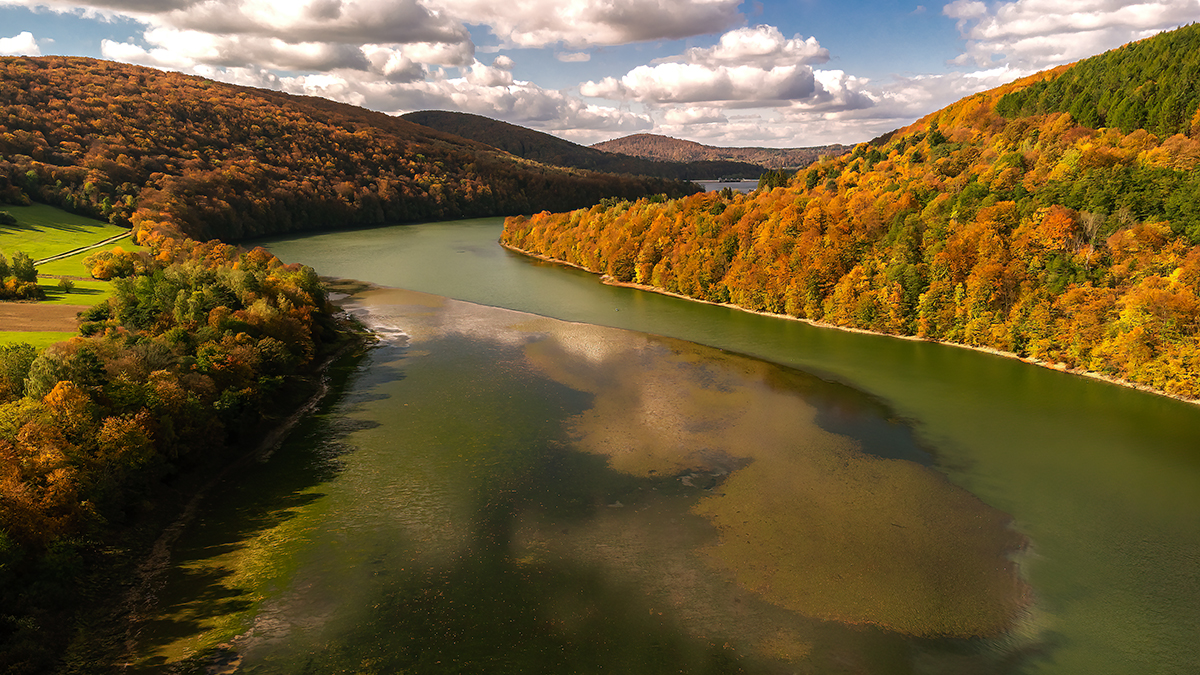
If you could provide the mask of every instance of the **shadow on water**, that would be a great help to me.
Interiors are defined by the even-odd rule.
[[[378,381],[399,381],[405,376],[397,367],[361,367],[368,357],[349,357],[329,367],[330,393],[313,414],[301,420],[276,451],[227,477],[206,496],[197,516],[172,550],[169,570],[149,590],[149,606],[138,612],[143,618],[132,627],[136,664],[132,672],[155,672],[179,658],[180,649],[164,650],[199,636],[225,621],[247,615],[262,599],[241,578],[244,555],[256,538],[283,525],[326,496],[316,488],[336,478],[344,469],[344,456],[355,449],[343,440],[353,433],[379,426],[378,421],[349,418],[340,412],[363,402],[348,394],[365,374]],[[184,653],[195,651],[189,646],[182,649]]]
[[[744,673],[743,658],[729,643],[686,637],[670,619],[638,599],[638,590],[620,586],[596,570],[566,563],[551,565],[522,565],[500,556],[466,557],[451,567],[417,573],[391,584],[352,635],[336,636],[326,642],[324,651],[313,655],[303,672],[320,673],[346,668],[365,673],[583,673],[596,672],[639,673]]]
[[[892,407],[882,400],[841,382],[829,380],[808,372],[769,362],[754,356],[721,350],[738,358],[750,360],[763,364],[766,384],[773,389],[794,394],[816,409],[816,424],[827,431],[854,439],[859,443],[861,452],[882,458],[905,460],[929,467],[934,466],[938,460],[932,448],[920,442],[911,421],[898,416]]]

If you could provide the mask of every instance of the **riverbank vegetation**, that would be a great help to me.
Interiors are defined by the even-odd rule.
[[[578,208],[612,196],[632,198],[663,193],[676,196],[698,192],[699,187],[679,181],[565,169],[522,160],[492,148],[387,115],[321,99],[224,84],[192,76],[85,58],[51,57],[0,57],[0,203],[47,203],[127,227],[166,212],[181,232],[199,241],[214,238],[230,241],[284,232],[521,213]]]
[[[0,346],[0,586],[0,672],[43,672],[55,666],[76,630],[71,618],[81,608],[80,598],[114,591],[96,587],[95,574],[111,574],[115,558],[130,564],[128,547],[139,523],[161,521],[190,474],[226,463],[274,415],[285,413],[299,385],[340,340],[322,285],[311,268],[284,264],[262,249],[243,251],[217,241],[203,243],[159,232],[142,233],[146,251],[108,251],[89,257],[94,274],[113,278],[111,297],[84,312],[79,336],[40,350],[22,343]]]
[[[1193,25],[966,98],[911,125],[794,175],[787,186],[743,195],[697,195],[657,205],[644,200],[571,212],[508,219],[503,243],[612,277],[699,299],[853,328],[993,349],[1140,384],[1184,398],[1200,398],[1200,109],[1200,25]],[[1109,78],[1096,73],[1119,73],[1128,98],[1111,93]]]

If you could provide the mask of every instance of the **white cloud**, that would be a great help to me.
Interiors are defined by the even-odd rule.
[[[418,0],[171,0],[159,2],[144,0],[88,0],[82,3],[53,0],[25,0],[22,4],[86,7],[109,11],[153,24],[225,35],[251,35],[275,37],[292,42],[325,42],[354,44],[432,42],[455,43],[470,39],[461,23],[427,7]]]
[[[367,62],[362,55],[362,45],[406,45],[405,56],[419,63],[461,66],[474,62],[474,47],[464,24],[415,0],[88,0],[79,3],[60,0],[2,0],[3,4],[47,8],[59,12],[80,12],[91,15],[131,18],[147,26],[144,38],[151,47],[144,50],[153,62],[166,64],[193,63],[219,67],[246,67],[256,65],[287,70],[325,70],[333,68],[367,68]],[[128,47],[110,46],[113,54],[128,53],[146,60]]]
[[[812,69],[802,66],[780,66],[767,70],[751,66],[711,67],[698,64],[665,63],[654,66],[639,66],[618,80],[607,78],[598,83],[588,81],[580,87],[583,96],[661,103],[689,103],[708,102],[721,103],[727,106],[745,106],[758,107],[807,98],[813,95],[815,87]]]
[[[130,42],[120,42],[104,39],[101,43],[101,53],[104,58],[116,61],[136,64],[171,70],[188,70],[194,65],[194,61],[179,56],[165,49],[147,49]]]
[[[565,53],[559,52],[555,54],[555,58],[561,62],[589,62],[591,57],[589,53],[585,52],[577,52]]]
[[[742,0],[514,0],[499,3],[492,0],[430,0],[430,4],[466,23],[488,26],[497,37],[512,45],[524,47],[541,47],[560,43],[575,47],[594,45],[617,45],[655,40],[676,39],[715,33],[738,25],[744,19],[738,8]]]
[[[41,53],[32,33],[28,31],[24,31],[13,37],[7,38],[0,38],[0,55],[13,56],[39,56]]]
[[[814,38],[802,39],[798,36],[786,40],[774,26],[757,26],[726,32],[712,48],[691,48],[681,55],[660,60],[654,65],[637,66],[619,79],[612,77],[583,83],[579,90],[583,96],[626,101],[638,101],[652,105],[705,103],[718,104],[728,108],[750,108],[801,105],[814,109],[849,109],[871,106],[873,99],[856,91],[862,82],[839,71],[823,71],[819,79],[809,64],[828,62],[829,54]]]
[[[784,38],[778,28],[766,24],[753,27],[736,29],[722,35],[717,45],[708,49],[696,48],[688,49],[683,58],[687,62],[712,66],[727,65],[751,65],[767,69],[782,65],[825,63],[830,59],[828,50],[821,47],[813,36],[804,41],[798,35],[789,40]]]
[[[281,82],[279,76],[269,70],[258,68],[214,68],[210,66],[199,65],[191,69],[195,74],[211,79],[237,85],[267,89],[281,89]]]
[[[875,104],[868,108],[851,109],[823,115],[827,119],[856,120],[886,120],[894,128],[907,125],[917,118],[942,108],[969,95],[997,87],[1034,72],[1001,66],[987,70],[968,72],[951,72],[937,75],[893,76],[888,83],[866,89]],[[798,107],[793,112],[803,114],[804,110]]]
[[[424,79],[426,72],[425,68],[408,56],[404,51],[388,45],[364,45],[361,50],[370,64],[369,71],[381,75],[389,82],[409,82]]]
[[[726,123],[728,120],[721,108],[707,107],[668,108],[663,115],[665,124],[685,127],[690,125]]]
[[[1011,67],[1040,69],[1081,59],[1161,31],[1200,20],[1200,3],[1196,0],[1162,0],[1147,2],[1124,2],[1117,0],[1020,0],[995,4],[990,8],[980,1],[956,0],[943,8],[944,15],[958,19],[959,31],[967,42],[963,54],[953,61],[958,64],[974,63],[986,67],[1002,63]]]
[[[493,66],[487,66],[479,62],[475,62],[464,72],[464,79],[470,84],[483,87],[506,87],[514,83],[510,65],[509,69],[500,68]]]
[[[432,42],[420,42],[403,44],[403,50],[406,56],[419,63],[447,66],[467,66],[475,61],[475,51],[473,43],[469,41],[444,43]]]
[[[803,110],[821,112],[827,111],[834,112],[858,110],[873,107],[876,101],[875,97],[865,91],[867,80],[846,74],[843,70],[813,70],[816,85],[814,96],[794,102],[793,107]]]

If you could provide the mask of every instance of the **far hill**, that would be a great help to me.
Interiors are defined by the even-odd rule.
[[[664,179],[613,175],[537,164],[484,145],[388,115],[330,101],[220,83],[197,77],[87,58],[45,57],[4,57],[0,59],[0,203],[43,202],[121,225],[168,226],[195,238],[233,240],[285,232],[464,217],[503,215],[588,206],[608,197],[634,198],[657,194],[682,195],[700,190],[692,184]]]
[[[768,168],[763,164],[746,161],[712,158],[673,160],[644,159],[625,153],[616,153],[587,147],[541,132],[474,114],[445,111],[419,111],[401,116],[406,120],[445,132],[493,146],[517,156],[555,166],[570,167],[609,173],[642,175],[685,180],[701,180],[728,177],[756,178]]]
[[[1145,385],[1178,397],[1200,398],[1200,26],[1194,24],[968,97],[842,156],[814,163],[785,186],[744,196],[698,195],[663,204],[637,203],[508,221],[503,239],[509,246],[673,293],[847,327],[968,345]]]
[[[591,145],[593,149],[652,160],[682,162],[711,161],[732,161],[747,162],[773,169],[793,169],[803,168],[823,157],[836,157],[850,151],[851,147],[838,144],[821,146],[793,148],[735,147],[717,147],[655,134],[637,134]]]

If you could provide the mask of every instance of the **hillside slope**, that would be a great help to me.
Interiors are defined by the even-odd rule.
[[[534,164],[485,146],[383,114],[325,100],[223,84],[196,77],[92,59],[57,57],[0,57],[0,202],[40,201],[119,223],[165,223],[195,238],[240,239],[274,233],[432,219],[511,214],[586,206],[609,196],[683,195],[698,189],[683,182],[609,175]]]
[[[752,163],[772,169],[795,169],[805,167],[824,156],[837,156],[849,151],[850,147],[838,144],[822,146],[795,148],[731,147],[717,147],[655,134],[637,134],[591,145],[593,149],[659,161],[693,162],[700,161],[729,160]]]
[[[660,205],[642,202],[564,215],[509,219],[502,240],[514,247],[572,263],[611,277],[697,298],[844,326],[987,348],[1141,384],[1181,397],[1200,398],[1200,115],[1195,78],[1166,78],[1163,73],[1187,72],[1200,48],[1200,26],[1193,25],[967,98],[842,157],[821,162],[798,174],[788,187],[741,196],[698,195]],[[1175,101],[1167,122],[1149,113],[1130,128],[1094,128],[1078,123],[1070,113],[1026,103],[1069,84],[1077,99],[1101,101],[1113,71],[1120,71],[1129,91],[1148,92],[1146,101]]]
[[[695,180],[714,179],[727,176],[757,177],[766,170],[764,166],[748,162],[727,160],[687,161],[656,161],[589,148],[538,131],[473,114],[444,111],[421,111],[402,115],[404,119],[448,133],[489,145],[514,155],[546,164],[611,173],[654,176],[679,180]]]

